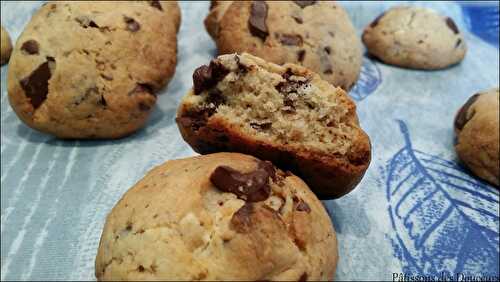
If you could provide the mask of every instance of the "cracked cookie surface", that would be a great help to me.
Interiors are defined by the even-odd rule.
[[[497,88],[480,92],[471,96],[459,110],[455,118],[454,127],[456,135],[456,140],[455,149],[459,157],[473,173],[498,187],[500,184],[500,166],[499,115],[500,117],[499,108],[499,89]]]
[[[322,204],[314,195],[303,181],[290,173],[281,171],[268,162],[262,161],[250,156],[234,153],[217,153],[208,155],[169,161],[155,168],[126,193],[109,214],[103,231],[96,260],[96,276],[98,280],[186,280],[305,281],[332,280],[334,275],[337,259],[337,243],[334,229]]]
[[[399,6],[392,8],[380,15],[365,28],[362,39],[369,53],[386,63],[408,68],[421,69],[441,69],[460,62],[464,57],[467,49],[464,37],[453,20],[448,17],[442,16],[430,9],[410,6]]]
[[[57,1],[45,3],[34,15],[19,38],[13,52],[8,73],[8,90],[10,104],[20,119],[32,128],[63,138],[119,138],[132,133],[144,125],[156,102],[156,92],[167,84],[175,71],[176,59],[176,36],[180,22],[180,11],[176,2],[164,1],[130,1],[117,5],[112,1],[63,2]]]
[[[205,21],[207,30],[216,42],[219,54],[247,52],[276,64],[293,63],[298,64],[308,68],[319,74],[322,78],[334,85],[347,90],[351,89],[358,77],[361,65],[361,43],[346,12],[339,4],[332,1],[212,1],[211,10]]]

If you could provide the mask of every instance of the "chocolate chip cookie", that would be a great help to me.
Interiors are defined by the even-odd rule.
[[[426,8],[403,6],[398,6],[387,11],[376,18],[370,25],[365,28],[362,39],[369,53],[386,63],[408,68],[419,69],[441,69],[460,62],[464,57],[467,49],[465,41],[462,34],[455,23],[451,18],[442,16],[432,10]]]
[[[124,195],[108,215],[101,238],[95,264],[95,274],[98,280],[147,280],[180,281],[206,280],[211,281],[316,281],[333,279],[338,257],[335,231],[323,206],[300,178],[277,169],[270,163],[245,155],[233,153],[219,153],[170,161],[153,169]]]
[[[208,65],[200,66],[193,74],[194,87],[184,98],[179,107],[176,120],[183,137],[196,151],[202,154],[224,151],[232,151],[250,154],[262,159],[269,160],[283,169],[290,170],[303,179],[320,198],[337,198],[351,191],[361,179],[370,162],[370,142],[368,137],[359,126],[355,104],[341,88],[336,88],[306,68],[293,64],[277,65],[248,54],[229,54],[220,56]]]
[[[219,54],[247,52],[276,64],[293,63],[307,67],[335,86],[339,86],[348,91],[357,80],[361,65],[361,43],[345,10],[338,4],[331,1],[213,1],[210,12],[205,21],[206,28],[216,42]]]
[[[118,5],[114,2],[91,1],[67,2],[58,1],[47,3],[36,12],[18,40],[13,52],[8,73],[8,90],[10,104],[20,119],[32,128],[63,138],[118,138],[132,133],[144,125],[156,102],[156,92],[168,83],[175,70],[176,62],[176,35],[180,22],[180,11],[176,2],[164,1],[125,2]]]
[[[10,57],[12,50],[12,46],[10,37],[8,33],[3,27],[4,26],[0,26],[1,31],[0,52],[0,65],[7,63]]]
[[[456,115],[454,125],[456,136],[456,141],[455,148],[459,157],[474,174],[497,186],[500,186],[500,180],[499,123],[499,88],[484,91],[471,96],[465,104],[460,109]]]

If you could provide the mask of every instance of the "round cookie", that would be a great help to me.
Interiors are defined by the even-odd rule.
[[[335,86],[348,90],[355,84],[360,71],[362,59],[361,43],[345,10],[337,3],[330,1],[237,1],[230,3],[215,1],[205,23],[207,29],[216,42],[219,54],[247,52],[271,62],[279,64],[290,63],[300,64],[310,69]]]
[[[124,195],[108,215],[101,238],[95,264],[95,274],[98,280],[185,280],[304,281],[333,280],[338,257],[336,235],[330,220],[322,204],[298,177],[275,168],[271,163],[262,161],[250,156],[234,153],[219,153],[170,161],[153,169]]]
[[[10,104],[20,119],[32,128],[63,138],[119,138],[132,133],[144,125],[156,102],[156,92],[167,84],[175,71],[176,61],[176,35],[180,22],[180,11],[176,2],[165,1],[129,2],[118,5],[112,1],[105,2],[97,1],[61,2],[48,2],[36,12],[17,41],[11,58],[8,76],[8,90]]]
[[[11,39],[7,31],[1,26],[1,32],[0,51],[0,64],[2,65],[8,62],[10,56],[12,51]]]
[[[474,174],[497,186],[500,186],[500,179],[499,124],[499,88],[484,91],[471,96],[458,112],[455,118],[454,126],[457,139],[456,140],[455,148],[459,157]]]
[[[442,16],[432,10],[426,8],[403,6],[399,6],[393,8],[378,16],[370,25],[365,28],[362,39],[369,53],[386,63],[408,68],[417,69],[441,69],[460,62],[464,57],[467,49],[465,41],[463,36],[454,22],[451,18]]]

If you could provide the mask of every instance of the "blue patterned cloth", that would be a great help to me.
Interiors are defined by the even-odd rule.
[[[336,280],[407,280],[418,275],[442,279],[471,277],[494,278],[499,276],[499,190],[475,178],[458,161],[453,148],[453,119],[458,108],[475,92],[499,86],[498,4],[491,2],[484,4],[462,4],[451,2],[411,2],[415,5],[430,7],[453,18],[464,34],[469,51],[461,64],[440,71],[417,71],[388,66],[365,56],[360,79],[350,94],[356,101],[360,122],[370,137],[373,147],[372,162],[363,180],[353,192],[338,200],[324,202],[338,235],[340,257]],[[196,155],[182,139],[174,122],[175,110],[181,98],[192,84],[191,75],[196,67],[209,61],[216,53],[215,46],[201,24],[208,10],[208,2],[183,2],[177,71],[169,86],[159,98],[158,105],[145,129],[127,138],[110,141],[62,141],[29,129],[18,120],[8,104],[6,89],[7,65],[1,69],[1,280],[94,280],[94,260],[105,217],[121,196],[151,168],[167,160]],[[15,41],[40,2],[5,2],[1,3],[1,22]],[[384,10],[400,3],[350,2],[344,4],[360,36],[363,28]]]

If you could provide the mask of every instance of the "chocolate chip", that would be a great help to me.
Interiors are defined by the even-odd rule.
[[[294,1],[296,4],[302,8],[304,8],[308,6],[314,5],[317,1]]]
[[[33,40],[28,40],[22,44],[21,49],[22,50],[28,54],[32,55],[40,53],[39,52],[39,46],[37,41]]]
[[[42,64],[29,75],[20,81],[20,84],[24,91],[26,96],[30,99],[32,106],[36,109],[44,102],[47,96],[48,92],[48,82],[52,75],[51,70],[50,64],[55,62],[54,58],[50,57],[47,57],[47,61]]]
[[[211,116],[215,113],[215,108],[209,108],[205,107],[203,108],[193,109],[186,112],[180,117],[176,118],[176,122],[183,127],[190,127],[192,131],[196,131],[205,126],[208,119]]]
[[[377,25],[378,25],[379,22],[385,14],[385,12],[384,12],[377,17],[375,19],[370,25],[371,28],[373,28]]]
[[[306,51],[304,50],[299,50],[297,53],[297,58],[299,62],[303,62],[305,55]]]
[[[272,125],[272,123],[270,122],[264,122],[260,123],[256,122],[251,122],[250,125],[253,128],[260,131],[270,129]]]
[[[248,20],[248,24],[250,33],[254,36],[258,37],[265,41],[265,40],[269,34],[268,29],[266,22],[268,13],[268,7],[266,1],[253,1],[251,5],[251,9],[250,16]]]
[[[481,95],[479,94],[474,94],[474,95],[470,97],[467,101],[460,109],[456,116],[454,124],[455,126],[458,130],[462,130],[466,123],[473,117],[474,113],[473,113],[469,116],[467,113],[469,109],[479,97]]]
[[[325,53],[330,54],[331,52],[331,48],[328,46],[324,47],[324,49]]]
[[[250,202],[255,202],[262,201],[268,198],[270,194],[269,177],[274,178],[276,172],[273,165],[262,160],[254,171],[247,173],[242,173],[228,166],[218,166],[211,175],[210,178],[211,181],[220,191],[234,193],[239,198],[243,199]]]
[[[161,4],[159,1],[160,0],[151,0],[153,1],[149,1],[150,5],[155,8],[161,11],[163,11]]]
[[[291,93],[297,93],[298,88],[302,87],[305,84],[309,83],[308,79],[304,81],[300,80],[290,80],[290,77],[294,75],[291,69],[287,69],[287,71],[281,75],[287,81],[285,82],[279,82],[275,87],[277,91],[286,96]],[[286,106],[287,101],[284,101]]]
[[[84,28],[89,28],[87,27],[95,28],[99,28],[99,26],[92,20],[89,17],[85,16],[80,16],[74,19]]]
[[[280,41],[283,45],[296,46],[300,46],[303,44],[303,40],[301,36],[296,34],[282,34],[280,37]]]
[[[325,74],[333,74],[333,70],[330,68],[327,69],[322,72]]]
[[[463,41],[459,38],[460,39],[457,39],[455,46],[456,49],[462,42]]]
[[[303,24],[303,20],[300,16],[296,15],[291,15],[292,18],[299,24]]]
[[[300,211],[301,211],[309,213],[311,212],[311,210],[309,206],[305,201],[301,199],[296,196],[294,196],[293,199],[295,206],[295,210]]]
[[[460,33],[459,32],[459,31],[455,23],[451,18],[447,17],[446,19],[446,23],[449,28],[456,34]]]
[[[240,57],[237,55],[235,55],[235,58],[234,58],[238,66],[238,68],[241,73],[245,73],[248,72],[249,68],[249,67],[245,65],[242,62],[241,64]]]
[[[308,276],[306,272],[304,272],[300,277],[298,281],[300,282],[305,281],[307,281]]]
[[[225,103],[226,101],[226,100],[222,93],[219,89],[215,88],[208,92],[208,96],[206,100],[207,104],[211,104],[215,107],[219,107],[218,106]]]
[[[138,32],[136,31],[140,30],[140,25],[135,19],[125,16],[124,15],[124,20],[127,26],[127,29],[132,32]]]
[[[140,272],[144,272],[145,270],[145,268],[141,265],[139,265],[138,270]]]
[[[193,74],[194,94],[197,95],[201,93],[201,92],[205,90],[213,87],[226,76],[230,71],[221,63],[215,60],[212,60],[209,66],[203,65],[196,69]]]
[[[250,231],[251,227],[251,217],[254,212],[254,207],[252,203],[250,203],[246,202],[243,206],[234,213],[231,219],[230,224],[231,228],[235,230],[236,232],[241,233],[247,233]]]
[[[99,101],[98,100],[98,104],[104,107],[108,106],[107,105],[107,103],[103,95],[101,95],[101,97]]]

